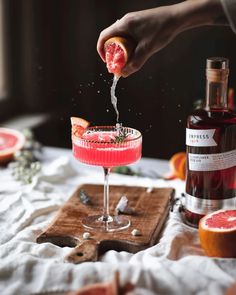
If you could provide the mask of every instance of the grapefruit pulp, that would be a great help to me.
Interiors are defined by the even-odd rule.
[[[82,137],[83,133],[85,132],[89,125],[89,122],[84,119],[77,117],[71,117],[72,132],[72,136],[81,137]]]
[[[121,71],[124,66],[127,62],[133,49],[133,45],[131,41],[129,39],[122,37],[112,37],[106,41],[104,45],[105,57],[107,68],[109,73],[112,73],[119,77],[120,75],[121,77]]]
[[[206,254],[213,257],[231,258],[235,258],[236,256],[236,210],[227,209],[229,210],[222,210],[216,211],[207,215],[200,220],[199,225],[199,236],[202,248],[204,249]]]
[[[12,159],[15,152],[19,151],[24,145],[25,141],[25,136],[19,131],[13,129],[7,128],[0,128],[0,164],[6,163]]]

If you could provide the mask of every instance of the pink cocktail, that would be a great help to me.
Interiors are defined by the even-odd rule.
[[[75,158],[84,163],[91,165],[102,166],[104,169],[105,176],[104,191],[104,202],[103,215],[90,216],[84,219],[82,222],[85,227],[89,229],[94,229],[102,231],[115,231],[127,228],[130,224],[130,221],[126,218],[122,216],[110,216],[109,211],[109,186],[108,181],[109,173],[112,167],[128,165],[137,161],[141,158],[142,142],[142,136],[139,131],[131,128],[125,127],[118,128],[114,126],[97,126],[88,128],[82,136],[72,136],[73,152]]]
[[[73,143],[73,152],[75,157],[82,162],[90,165],[94,165],[106,167],[111,167],[127,165],[135,162],[140,159],[141,155],[141,133],[138,140],[137,138],[137,134],[134,130],[128,134],[122,142],[116,142],[116,138],[119,136],[117,131],[104,131],[104,128],[95,127],[97,128],[91,128],[85,133],[84,133],[82,138],[74,138]]]

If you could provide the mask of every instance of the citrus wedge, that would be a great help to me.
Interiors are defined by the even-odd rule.
[[[222,210],[216,211],[207,215],[200,220],[199,225],[199,236],[202,248],[203,248],[208,256],[216,257],[231,258],[236,257],[236,210],[232,210],[228,209],[229,210]]]
[[[83,118],[75,117],[71,117],[72,132],[72,136],[81,137],[82,137],[82,136],[88,127],[90,123],[84,119]]]
[[[164,177],[167,179],[173,179],[178,178],[182,180],[185,180],[186,176],[186,153],[184,152],[178,152],[171,157],[169,161],[170,172]]]
[[[234,283],[227,289],[225,294],[223,295],[235,295],[236,293],[236,282]]]
[[[13,157],[15,152],[19,151],[24,145],[25,143],[25,136],[21,132],[14,129],[6,128],[0,128],[0,164],[6,163],[6,162],[10,161]]]
[[[92,284],[86,286],[77,291],[71,292],[67,294],[70,295],[112,295],[131,294],[131,292],[134,288],[133,284],[129,283],[129,282],[124,285],[125,286],[120,286],[119,274],[120,273],[116,272],[112,281],[110,282],[104,282]]]
[[[127,62],[133,50],[133,42],[127,38],[121,37],[116,36],[111,38],[106,41],[104,45],[105,57],[107,68],[109,73],[113,73],[117,76],[121,76],[121,71],[124,66]]]

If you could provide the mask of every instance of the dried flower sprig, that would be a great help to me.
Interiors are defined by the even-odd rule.
[[[12,171],[12,176],[13,176],[15,180],[19,181],[24,184],[28,184],[32,182],[33,178],[41,169],[40,155],[42,154],[42,146],[36,141],[35,140],[32,131],[28,129],[27,129],[23,131],[23,132],[25,136],[26,140],[24,147],[19,151],[14,154],[14,161],[9,164],[8,166]]]

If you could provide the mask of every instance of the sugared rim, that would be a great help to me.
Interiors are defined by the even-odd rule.
[[[129,127],[121,127],[124,129],[129,129],[137,132],[137,134],[135,137],[135,138],[128,139],[123,142],[119,142],[103,141],[99,141],[87,139],[85,139],[75,135],[73,135],[74,138],[81,141],[89,143],[111,144],[112,143],[117,145],[120,144],[126,144],[124,143],[135,141],[143,137],[140,131],[136,129]],[[116,126],[112,126],[113,125],[109,126],[91,126],[87,128],[86,128],[85,132],[89,131],[90,130],[95,130],[93,131],[100,129],[106,129],[102,131],[104,131],[113,129],[115,131]]]
[[[5,156],[13,153],[19,150],[24,146],[25,142],[25,136],[19,131],[14,129],[2,127],[0,127],[0,133],[3,133],[10,134],[18,138],[18,141],[15,146],[8,148],[4,150],[0,151],[0,156]]]
[[[235,211],[236,213],[236,208],[232,209],[228,208],[229,209],[224,209],[218,210],[208,214],[201,219],[199,225],[202,229],[217,232],[229,232],[234,231],[236,230],[236,226],[230,228],[226,228],[210,227],[206,224],[206,220],[217,214],[222,213],[220,212]],[[236,219],[236,215],[235,213],[235,217]]]

